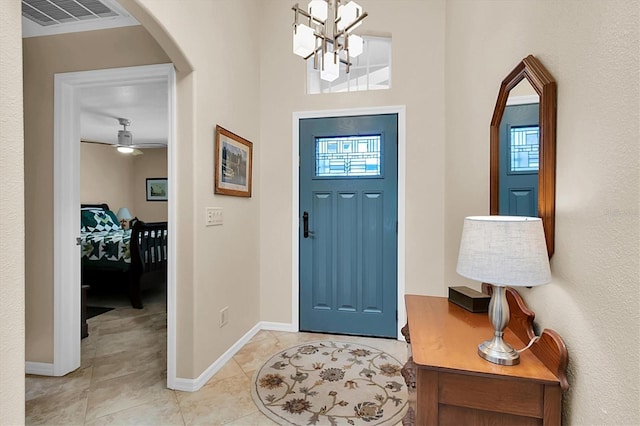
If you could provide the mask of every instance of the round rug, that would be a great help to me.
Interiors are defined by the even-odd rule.
[[[252,385],[252,396],[255,403],[266,416],[280,425],[394,425],[401,421],[407,402],[407,390],[401,372],[402,364],[392,356],[380,350],[361,344],[325,341],[301,344],[283,351],[271,357],[254,375]]]

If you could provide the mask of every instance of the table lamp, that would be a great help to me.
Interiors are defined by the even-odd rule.
[[[502,365],[515,365],[519,363],[519,352],[503,340],[503,333],[509,322],[510,316],[509,308],[506,298],[505,286],[535,286],[550,283],[551,275],[543,227],[541,218],[510,216],[474,216],[465,218],[463,228],[458,259],[457,272],[464,277],[494,285],[488,309],[489,320],[494,329],[494,337],[478,345],[478,355],[490,362]]]
[[[130,220],[133,218],[129,211],[127,207],[121,207],[118,211],[116,215],[123,229],[125,228],[125,224]]]

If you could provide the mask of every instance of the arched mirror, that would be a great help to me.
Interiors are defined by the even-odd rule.
[[[520,62],[502,82],[491,122],[490,135],[490,211],[491,215],[508,215],[535,216],[542,217],[549,257],[553,255],[554,247],[555,195],[556,119],[556,83],[552,76],[534,56],[529,55]]]

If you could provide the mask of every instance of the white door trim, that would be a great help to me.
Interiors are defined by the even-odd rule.
[[[398,212],[397,267],[397,296],[398,326],[397,335],[398,339],[404,339],[400,330],[406,322],[406,316],[404,296],[405,290],[405,216],[406,178],[405,174],[406,168],[406,106],[390,106],[333,110],[293,112],[292,129],[292,197],[292,226],[291,230],[292,242],[292,315],[291,322],[293,331],[299,331],[299,194],[299,123],[300,119],[316,118],[387,114],[398,114]]]
[[[53,375],[61,376],[80,367],[80,250],[76,243],[80,227],[80,129],[79,97],[81,89],[102,86],[115,86],[160,80],[167,83],[169,96],[168,133],[168,186],[171,192],[168,203],[168,266],[167,289],[167,384],[171,389],[176,380],[176,288],[175,265],[176,253],[175,218],[177,193],[175,157],[176,107],[175,72],[172,64],[153,65],[56,74],[54,86],[54,307],[54,342]]]

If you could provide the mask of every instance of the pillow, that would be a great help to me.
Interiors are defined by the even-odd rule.
[[[120,230],[121,227],[115,214],[111,211],[97,210],[81,210],[81,218],[82,230],[86,232],[107,231]]]

